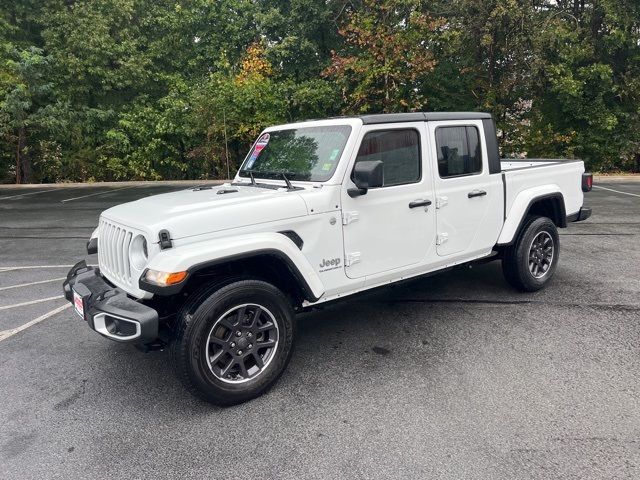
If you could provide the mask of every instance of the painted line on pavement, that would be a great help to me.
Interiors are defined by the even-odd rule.
[[[41,284],[53,282],[58,281],[65,280],[66,277],[62,277],[58,278],[33,282],[20,284],[9,286],[4,287],[0,287],[0,291],[8,290],[11,289],[24,287]]]
[[[20,197],[42,193],[53,191],[52,189],[46,189],[48,190],[43,190],[39,191],[26,193],[13,195],[9,196],[0,197],[0,200],[9,199]],[[61,189],[57,189],[54,191],[58,191]]]
[[[64,295],[57,295],[59,296],[49,297],[45,298],[21,303],[4,306],[0,306],[0,311],[25,306],[27,306],[39,303],[56,300],[65,298],[64,297]]]
[[[18,266],[0,267],[0,273],[9,271],[29,269],[35,269],[58,268],[70,268],[75,265],[70,264],[68,265],[52,265],[30,266]],[[98,266],[95,264],[89,264],[86,266],[94,267]]]
[[[622,194],[636,197],[640,197],[640,194],[637,194],[626,192],[621,191],[605,187],[594,185],[593,184],[592,188],[597,188],[610,191],[613,192]]]
[[[71,198],[67,199],[61,200],[61,203],[64,203],[76,200],[94,196],[110,193],[127,189],[135,188],[139,186],[137,185],[133,185],[135,186],[130,186],[98,192],[81,196]]]
[[[71,306],[70,302],[46,313],[39,317],[24,324],[19,327],[3,331],[0,331],[0,342],[22,331],[47,319],[63,311]]]

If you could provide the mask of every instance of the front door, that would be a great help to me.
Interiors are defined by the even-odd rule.
[[[432,146],[432,158],[437,158],[437,170],[434,174],[437,206],[437,252],[438,256],[461,255],[469,257],[491,249],[494,245],[503,220],[502,190],[503,186],[500,173],[490,174],[488,166],[486,144],[483,140],[484,131],[480,121],[458,122],[427,122]]]
[[[345,268],[348,278],[359,278],[374,275],[419,263],[425,259],[434,245],[435,231],[434,205],[425,205],[434,200],[430,170],[426,167],[427,149],[425,141],[426,127],[424,122],[365,126],[362,131],[357,155],[351,162],[349,172],[353,171],[354,164],[359,161],[378,160],[383,161],[384,187],[369,189],[366,194],[351,199],[346,190],[355,185],[350,181],[346,181],[342,194],[344,243],[345,247]]]

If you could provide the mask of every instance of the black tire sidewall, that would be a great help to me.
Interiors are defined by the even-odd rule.
[[[518,241],[515,259],[517,263],[517,275],[523,289],[530,291],[538,290],[545,286],[553,277],[559,261],[560,248],[559,235],[556,226],[549,218],[543,217],[532,217],[524,229]],[[529,253],[530,247],[535,237],[543,231],[548,233],[551,237],[554,243],[554,251],[552,263],[547,274],[540,278],[535,278],[529,269]]]
[[[288,300],[277,288],[265,282],[256,280],[244,280],[225,286],[207,298],[195,309],[189,321],[189,326],[181,340],[183,348],[187,349],[182,358],[186,361],[187,373],[192,383],[204,398],[215,403],[225,405],[242,402],[261,394],[273,384],[285,369],[292,351],[295,329],[294,313]],[[206,358],[206,343],[210,330],[221,315],[236,306],[247,303],[257,304],[265,307],[273,314],[279,330],[278,346],[274,357],[265,369],[254,379],[238,384],[225,382],[215,377],[209,367]]]

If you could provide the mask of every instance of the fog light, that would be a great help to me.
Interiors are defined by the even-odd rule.
[[[177,284],[181,282],[186,278],[188,273],[187,271],[175,272],[164,272],[148,269],[145,274],[145,280],[149,283],[160,286],[168,286]]]

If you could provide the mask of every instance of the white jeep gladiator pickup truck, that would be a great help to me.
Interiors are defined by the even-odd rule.
[[[101,214],[98,226],[87,245],[88,253],[98,253],[99,268],[88,267],[84,260],[73,267],[64,283],[65,295],[91,329],[112,340],[131,343],[151,349],[170,347],[178,376],[190,391],[215,404],[230,405],[255,397],[273,384],[288,364],[294,340],[296,312],[355,293],[482,259],[500,259],[507,282],[522,291],[537,291],[550,281],[559,262],[559,228],[590,217],[591,209],[583,207],[583,192],[591,190],[592,176],[585,173],[582,160],[500,160],[493,118],[486,113],[408,113],[372,115],[303,122],[267,128],[257,139],[232,182],[217,186],[208,185],[146,198],[111,208]]]

